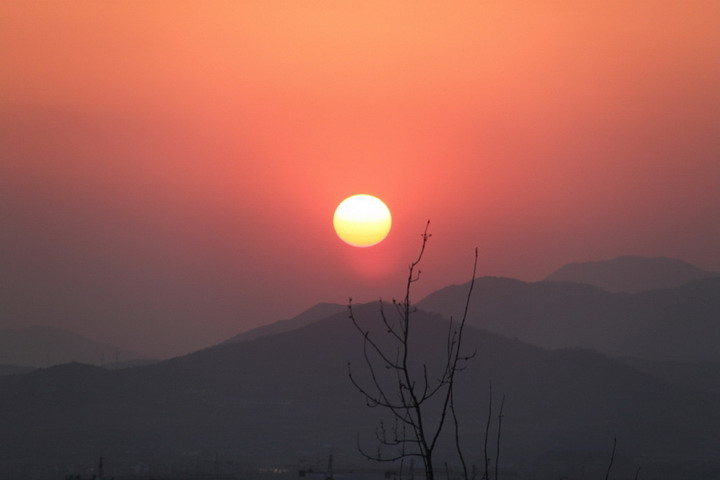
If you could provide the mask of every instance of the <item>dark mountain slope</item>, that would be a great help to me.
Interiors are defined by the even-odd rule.
[[[348,306],[330,303],[321,303],[315,305],[302,313],[290,319],[282,320],[241,333],[227,340],[222,343],[231,343],[251,340],[263,336],[276,334],[296,329],[330,316],[345,310]]]
[[[613,294],[589,285],[565,282],[546,282],[528,283],[491,277],[478,278],[471,303],[469,324],[549,348],[576,347],[589,348],[609,355],[664,360],[689,361],[720,361],[720,283],[720,277],[714,277],[666,290],[656,290],[634,294]],[[468,284],[448,287],[431,294],[418,304],[420,308],[458,318],[468,289]]]
[[[36,369],[32,367],[28,367],[9,365],[0,365],[0,376],[11,375],[23,374],[28,373]]]
[[[708,272],[681,260],[662,257],[653,258],[634,256],[624,256],[605,261],[573,263],[564,266],[547,277],[545,281],[558,281],[590,284],[611,292],[623,292],[634,293],[651,290],[673,288],[694,281],[720,275],[715,272]]]
[[[638,370],[677,385],[688,387],[698,391],[711,392],[720,397],[720,363],[704,362],[688,362],[656,361],[633,358],[622,358],[620,360]]]
[[[18,478],[45,479],[37,462],[57,466],[56,473],[65,466],[102,455],[114,459],[117,477],[132,470],[131,466],[189,462],[218,455],[244,464],[275,465],[334,452],[338,461],[362,464],[355,449],[356,431],[369,443],[380,411],[368,409],[347,378],[347,361],[362,376],[361,338],[350,324],[344,312],[295,330],[236,344],[227,344],[149,366],[113,371],[78,365],[69,365],[18,376],[0,378],[0,446],[0,473],[12,473]],[[645,471],[652,472],[658,457],[674,459],[657,472],[688,478],[710,478],[693,475],[689,465],[702,460],[709,466],[720,443],[720,421],[716,397],[678,388],[597,354],[576,350],[548,351],[476,329],[467,329],[466,347],[479,353],[459,378],[457,397],[469,460],[479,465],[487,401],[487,384],[492,379],[495,391],[507,394],[504,447],[507,468],[533,473],[533,478],[552,478],[560,469],[567,474],[587,465],[587,456],[600,458],[601,466],[613,437],[621,438],[621,453],[627,468],[640,461]],[[419,312],[413,321],[413,346],[427,362],[442,357],[446,324],[440,317]],[[358,318],[374,332],[383,333],[375,305],[357,307]],[[549,455],[564,458],[560,467],[537,462]],[[586,452],[581,462],[565,452]]]

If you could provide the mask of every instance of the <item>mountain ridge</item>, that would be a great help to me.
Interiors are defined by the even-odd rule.
[[[640,357],[653,360],[702,361],[720,361],[720,352],[716,347],[720,340],[720,277],[710,277],[671,288],[632,293],[612,293],[591,285],[571,282],[510,282],[489,277],[476,278],[476,289],[471,300],[468,323],[472,325],[547,348],[584,347],[613,356]],[[459,319],[469,286],[469,284],[446,287],[430,294],[416,304],[420,308]]]
[[[632,255],[627,255],[605,260],[568,263],[546,277],[543,281],[567,281],[594,285],[613,293],[627,292],[632,293],[675,287],[694,281],[720,275],[720,273],[707,271],[682,260],[666,257],[647,257]]]
[[[143,358],[139,354],[113,345],[96,341],[64,328],[42,325],[35,325],[22,328],[11,329],[11,328],[0,329],[0,364],[10,365],[18,367],[33,367],[58,365],[74,361],[91,364],[111,364],[118,356],[124,360],[133,360]]]
[[[231,343],[251,340],[262,336],[280,333],[302,327],[315,321],[329,316],[339,312],[347,308],[347,306],[326,302],[321,302],[310,307],[294,317],[273,322],[238,334],[220,343]]]

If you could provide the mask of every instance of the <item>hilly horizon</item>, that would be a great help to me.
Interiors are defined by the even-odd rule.
[[[155,355],[136,353],[133,347],[138,347],[138,351],[147,349],[139,344],[124,348],[90,339],[67,328],[34,325],[26,328],[0,328],[0,363],[10,366],[33,367],[54,365],[74,360],[89,364],[114,363],[117,351],[120,364],[128,365],[127,361],[142,360],[151,357],[162,357],[155,351]],[[609,261],[599,262],[568,263],[548,276],[544,281],[580,283],[597,287],[610,292],[622,289],[616,281],[631,271],[630,276],[637,292],[629,293],[640,293],[656,290],[657,281],[651,279],[653,272],[663,271],[662,284],[677,287],[698,279],[717,278],[716,274],[702,270],[678,259],[623,256]],[[218,343],[248,340],[259,336],[288,330],[345,308],[345,304],[321,302],[290,318],[271,322],[245,330],[219,341],[178,352],[174,356],[180,355]],[[539,284],[505,277],[496,277],[498,284],[503,282],[508,285]],[[604,280],[613,279],[615,287],[604,285],[592,276],[600,264]],[[443,287],[424,296],[424,300],[450,287]],[[515,335],[512,331],[498,330],[509,335]],[[628,267],[627,259],[631,259]]]
[[[627,292],[632,293],[661,289],[674,288],[694,281],[712,277],[720,276],[720,273],[707,271],[682,260],[665,257],[647,257],[632,255],[627,255],[608,260],[600,261],[575,262],[567,264],[546,277],[544,281],[553,281],[583,283],[593,285],[613,293]]]
[[[559,278],[558,272],[580,271],[587,265],[601,264],[606,277],[620,278],[627,269],[625,259],[632,259],[631,264],[641,264],[636,278],[646,276],[649,264],[654,271],[669,264],[686,266],[663,278],[663,282],[677,285],[668,289],[676,293],[654,293],[649,282],[636,293],[608,295],[598,289],[613,293],[608,289],[577,278],[573,281],[548,280],[532,282],[500,277],[479,277],[473,301],[479,301],[481,310],[477,315],[485,319],[470,319],[477,326],[543,346],[552,347],[575,346],[588,348],[619,357],[634,357],[663,360],[718,361],[720,357],[713,355],[713,345],[699,351],[696,346],[666,348],[673,341],[693,334],[675,336],[672,325],[680,315],[686,315],[685,306],[693,307],[691,298],[707,298],[713,306],[695,306],[696,315],[705,318],[717,312],[717,305],[713,302],[716,276],[676,259],[625,256],[606,262],[588,262],[580,264],[567,264],[547,278]],[[50,366],[75,361],[83,363],[125,367],[147,362],[142,355],[88,339],[79,334],[55,327],[34,326],[23,329],[0,329],[0,365],[7,365],[6,372],[29,371],[26,367]],[[244,331],[219,343],[237,342],[294,329],[346,309],[347,305],[331,303],[319,303],[292,317]],[[442,288],[425,296],[418,304],[428,310],[458,317],[459,311],[445,308],[445,304],[460,305],[464,286],[455,285]],[[709,335],[707,343],[717,336],[710,317],[696,333],[701,337]],[[641,342],[640,337],[648,331],[655,331],[654,338]],[[649,308],[657,296],[662,298],[657,309]],[[693,282],[694,277],[710,279],[708,284]],[[617,329],[617,337],[609,338],[607,330]],[[513,318],[522,318],[525,323],[513,326]],[[663,324],[667,333],[656,330]],[[540,329],[532,334],[527,328]],[[695,272],[695,277],[687,275],[688,271]],[[598,334],[598,327],[606,332]],[[708,287],[711,292],[700,292]],[[626,335],[635,335],[635,341]]]
[[[639,293],[676,288],[703,279],[720,277],[720,274],[702,270],[684,261],[665,257],[645,257],[626,255],[609,260],[566,264],[540,282],[527,282],[513,278],[492,276],[478,277],[489,288],[501,296],[513,295],[513,289],[517,290],[522,285],[534,285],[544,282],[577,283],[599,288],[611,293]],[[347,308],[347,304],[342,304],[322,302],[313,306],[291,318],[274,322],[239,333],[223,342],[243,341],[272,333],[277,333],[299,327]],[[425,303],[432,304],[441,292],[455,289],[458,285],[450,285],[429,293],[418,302],[419,306]],[[613,288],[607,285],[610,281],[621,282],[628,274],[634,287],[634,291],[615,283]],[[595,289],[569,285],[568,291],[589,293]],[[605,285],[594,279],[593,273],[600,269],[605,276]],[[454,305],[462,305],[460,297],[456,296]],[[656,279],[653,275],[662,270],[662,278]],[[460,313],[457,309],[452,312],[457,319]],[[482,290],[482,285],[478,285],[478,290]],[[431,307],[429,311],[439,311]]]
[[[121,362],[135,361],[143,359],[142,355],[113,345],[95,341],[69,330],[57,327],[37,325],[29,327],[13,329],[0,329],[0,365],[37,368],[46,367],[72,362],[79,362],[94,365],[114,365]]]
[[[220,343],[222,344],[239,342],[251,340],[262,336],[285,332],[304,326],[346,309],[348,306],[337,304],[324,302],[315,305],[295,316],[291,318],[278,321],[249,330],[238,334]]]
[[[468,323],[472,325],[547,348],[584,347],[615,357],[638,357],[650,360],[701,361],[720,362],[720,325],[720,277],[710,277],[673,288],[653,290],[636,293],[611,293],[598,287],[582,283],[550,281],[530,282],[494,277],[479,277],[476,281]],[[460,319],[469,284],[447,286],[427,296],[417,304],[419,308]]]
[[[5,428],[0,435],[0,450],[13,454],[2,458],[2,470],[22,478],[44,479],[37,457],[23,457],[22,452],[42,449],[55,452],[43,461],[61,470],[103,454],[116,475],[126,474],[135,464],[156,465],[160,462],[192,463],[192,451],[205,458],[215,453],[240,465],[268,466],[293,464],[298,459],[333,453],[341,465],[363,465],[355,449],[355,431],[368,441],[378,412],[367,407],[347,379],[347,361],[362,369],[362,339],[342,312],[299,328],[238,343],[228,343],[149,366],[110,371],[72,363],[23,375],[0,378],[0,417]],[[472,461],[477,463],[484,426],[488,381],[492,380],[496,396],[507,394],[503,452],[507,471],[535,471],[538,478],[551,478],[560,473],[603,470],[613,437],[619,438],[620,467],[630,474],[637,465],[663,479],[680,473],[689,478],[705,478],[690,466],[703,460],[706,472],[720,467],[712,462],[714,448],[719,445],[720,417],[715,407],[719,397],[675,386],[601,355],[581,350],[550,351],[469,327],[466,332],[466,349],[479,352],[458,380],[458,403],[463,419],[463,435]],[[442,357],[442,337],[448,324],[440,316],[418,311],[414,320],[414,347],[427,362]],[[377,303],[354,307],[357,317],[372,331],[382,335]],[[562,458],[562,466],[549,458]]]

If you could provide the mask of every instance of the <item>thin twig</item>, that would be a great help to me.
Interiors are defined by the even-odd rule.
[[[613,463],[616,450],[617,439],[615,437],[613,440],[613,446],[610,460],[605,478],[605,480],[608,480]]]
[[[485,467],[484,480],[490,480],[489,473],[488,441],[489,436],[489,432],[492,418],[492,405],[493,401],[492,394],[492,380],[489,383],[489,395],[488,414],[485,432],[484,447],[484,457]]]
[[[462,466],[463,472],[463,476],[464,480],[469,480],[467,467],[460,443],[459,434],[459,425],[455,408],[454,401],[454,394],[452,391],[453,386],[451,386],[450,408],[454,425],[455,443],[456,449]]]
[[[498,418],[498,423],[497,442],[496,446],[495,467],[495,480],[498,480],[499,470],[500,447],[501,443],[502,420],[503,416],[503,412],[505,400],[505,395],[503,395],[499,411]]]
[[[466,323],[470,300],[474,286],[477,268],[478,252],[476,247],[473,268],[473,272],[466,300],[463,316],[457,331],[457,344],[455,347],[455,351],[451,366],[448,369],[449,373],[449,377],[447,381],[451,387],[454,381],[455,374],[458,370],[458,362],[460,358],[459,354],[461,345],[464,328]],[[435,446],[445,421],[449,403],[451,388],[448,388],[442,408],[438,427],[431,443],[431,450]]]

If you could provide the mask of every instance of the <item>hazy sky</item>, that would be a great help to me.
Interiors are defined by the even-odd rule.
[[[706,269],[720,270],[720,1],[517,2],[465,2],[246,2],[0,2],[0,327],[45,324],[63,326],[101,340],[164,355],[205,346],[262,323],[292,316],[319,301],[345,302],[350,294],[360,302],[400,294],[406,267],[416,252],[425,221],[430,218],[432,235],[417,295],[469,279],[474,246],[480,249],[479,273],[538,280],[569,261],[606,259],[625,254],[680,257]],[[394,227],[385,243],[365,250],[344,245],[332,231],[332,213],[343,197],[366,192],[384,199],[394,214]]]

